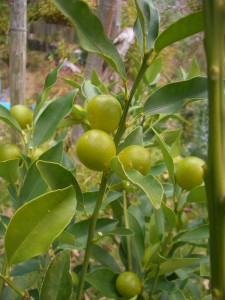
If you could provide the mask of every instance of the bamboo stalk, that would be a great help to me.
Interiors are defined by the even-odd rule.
[[[208,203],[209,226],[210,234],[210,250],[211,272],[211,288],[214,299],[225,299],[225,119],[224,86],[224,42],[225,20],[225,5],[224,1],[216,0],[203,0],[205,28],[205,49],[207,61],[209,108],[209,130],[208,157],[205,175],[206,188]]]

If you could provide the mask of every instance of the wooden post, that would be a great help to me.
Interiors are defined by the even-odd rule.
[[[10,65],[10,96],[11,106],[19,103],[24,103],[25,99],[26,74],[26,57],[27,35],[27,13],[26,15],[27,7],[27,0],[12,0],[10,4],[11,4],[10,25],[9,33],[10,43],[9,55]]]

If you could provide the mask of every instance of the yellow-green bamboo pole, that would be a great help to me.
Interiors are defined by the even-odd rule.
[[[211,286],[213,299],[225,300],[225,121],[224,76],[224,43],[225,21],[225,1],[221,0],[203,0],[203,4],[205,25],[205,49],[207,61],[208,84],[209,102],[209,132],[208,157],[205,175],[206,188],[208,201],[208,208],[210,235],[210,252],[211,274]]]

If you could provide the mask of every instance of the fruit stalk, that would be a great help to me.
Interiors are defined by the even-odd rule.
[[[214,299],[225,299],[225,119],[224,86],[224,42],[225,20],[225,6],[224,1],[216,0],[213,1],[207,0],[203,1],[205,28],[205,49],[207,61],[208,86],[209,108],[209,130],[208,153],[208,158],[205,173],[205,178],[208,206],[210,241],[211,280],[211,288]]]
[[[132,255],[131,246],[131,240],[130,236],[128,236],[126,237],[127,247],[127,251],[128,269],[129,271],[133,271]],[[124,218],[125,228],[129,229],[129,218],[127,208],[127,194],[125,190],[123,192],[123,206]]]
[[[95,208],[90,220],[90,224],[88,233],[88,237],[85,252],[82,268],[80,278],[77,295],[77,300],[81,300],[83,296],[83,291],[85,280],[86,273],[88,268],[89,261],[91,254],[94,238],[95,230],[98,217],[103,198],[106,190],[107,178],[107,173],[104,172],[102,176],[100,187],[97,200],[96,203]]]
[[[119,127],[116,133],[114,140],[116,146],[118,145],[124,132],[126,128],[126,120],[129,108],[131,106],[131,102],[134,95],[136,91],[139,84],[143,77],[145,72],[147,69],[149,65],[148,61],[150,56],[151,56],[153,50],[151,50],[151,51],[144,55],[142,63],[139,71],[131,89],[128,99],[127,99],[125,107],[120,121]]]
[[[18,287],[14,285],[14,284],[9,278],[4,276],[5,275],[0,274],[0,278],[8,285],[19,295],[24,298],[26,296],[26,292],[21,291]]]

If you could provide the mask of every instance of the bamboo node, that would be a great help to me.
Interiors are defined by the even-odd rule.
[[[218,79],[220,72],[220,70],[218,66],[214,65],[210,68],[210,71],[211,79],[214,80]]]
[[[219,289],[215,288],[212,290],[213,299],[217,300],[215,299],[221,299],[221,291],[220,293]]]

